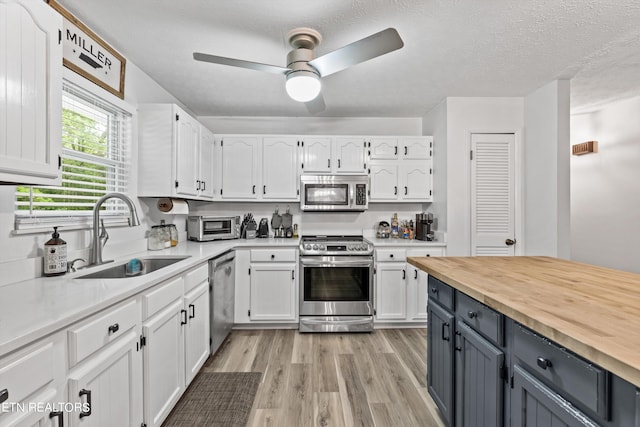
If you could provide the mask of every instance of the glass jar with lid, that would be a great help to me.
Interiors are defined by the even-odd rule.
[[[166,226],[169,232],[170,238],[170,247],[174,247],[178,245],[178,232],[177,228],[175,224],[169,224]]]
[[[170,232],[168,228],[164,223],[159,225],[152,226],[148,236],[148,250],[159,250],[171,247],[171,239]]]

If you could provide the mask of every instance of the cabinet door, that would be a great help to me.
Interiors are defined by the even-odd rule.
[[[432,187],[431,162],[424,162],[404,161],[401,167],[401,181],[400,196],[405,200],[411,200],[430,201],[432,198]]]
[[[370,200],[375,201],[398,200],[398,166],[394,164],[390,165],[371,165],[370,170]]]
[[[554,426],[561,427],[582,427],[586,426],[595,427],[597,424],[563,398],[539,381],[520,366],[515,365],[513,375],[513,388],[511,394],[511,421],[513,426],[540,427]]]
[[[408,318],[415,321],[426,320],[427,316],[428,288],[428,274],[425,272],[411,265],[407,265],[407,292]]]
[[[369,158],[371,160],[394,160],[398,158],[398,139],[396,138],[375,137],[370,139],[367,145]]]
[[[405,137],[400,139],[399,144],[402,158],[407,159],[421,160],[430,159],[432,156],[432,141],[431,137]]]
[[[331,172],[332,150],[332,141],[330,137],[305,137],[302,141],[303,160],[302,165],[302,172],[307,173],[326,173]]]
[[[70,426],[127,426],[140,425],[142,421],[141,405],[142,397],[142,379],[140,374],[141,364],[139,348],[139,335],[135,330],[131,330],[111,345],[90,358],[80,365],[69,374],[68,388],[69,394],[69,402],[83,405],[82,412],[76,411],[69,413]]]
[[[150,427],[160,426],[180,397],[184,389],[184,343],[183,326],[186,322],[187,312],[183,308],[183,301],[179,299],[160,312],[143,323],[143,335],[146,341],[143,357],[144,397],[144,417],[146,424]],[[126,425],[124,424],[111,424],[115,425]]]
[[[32,1],[13,1],[0,3],[0,58],[0,181],[30,184],[60,184],[58,157],[61,145],[62,75],[62,46],[59,42],[58,32],[62,27],[62,17],[44,2]]]
[[[299,199],[298,158],[298,139],[294,137],[264,137],[263,142],[262,169],[262,199],[294,200]]]
[[[185,386],[188,386],[205,362],[208,357],[210,352],[209,341],[210,337],[209,328],[209,286],[208,281],[204,281],[203,283],[184,296],[184,306],[187,311],[187,323],[185,333]]]
[[[234,137],[225,137],[221,140],[222,174],[222,192],[221,194],[223,199],[257,199],[258,155],[259,139],[255,137],[232,136]]]
[[[405,320],[407,316],[406,301],[407,297],[406,270],[406,263],[378,263],[376,270],[376,316],[377,320]]]
[[[364,173],[366,168],[365,161],[365,147],[366,143],[363,137],[341,137],[339,138],[335,138],[334,143],[335,147],[334,154],[334,160],[335,162],[334,171],[338,173]]]
[[[494,426],[498,427],[503,425],[503,392],[504,382],[501,378],[501,370],[504,364],[504,352],[499,349],[482,337],[464,322],[458,321],[456,327],[456,349],[457,353],[455,369],[456,375],[456,414],[455,425],[459,427],[476,426]]]
[[[427,379],[428,391],[441,412],[448,425],[452,425],[454,410],[454,332],[455,323],[453,315],[436,303],[429,302],[428,309],[427,362]]]
[[[297,293],[296,264],[288,263],[269,263],[261,264],[255,263],[251,265],[250,280],[251,284],[250,295],[250,320],[282,321],[287,320],[296,321]]]
[[[202,198],[211,199],[215,198],[215,178],[214,167],[215,163],[214,154],[215,153],[214,146],[215,141],[213,133],[208,130],[204,126],[200,126],[200,141],[199,172],[199,194]]]
[[[176,111],[176,122],[175,126],[176,150],[175,156],[176,166],[176,178],[177,184],[175,189],[176,195],[193,196],[199,195],[199,177],[198,173],[199,165],[199,123],[193,118],[185,112],[175,107]]]

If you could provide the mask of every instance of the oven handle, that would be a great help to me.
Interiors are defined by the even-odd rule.
[[[365,324],[371,322],[371,318],[367,318],[345,319],[341,318],[336,323],[345,324],[352,324],[350,325]],[[300,320],[304,323],[311,324],[323,324],[328,322],[325,318],[313,318],[302,316]]]
[[[318,258],[309,258],[301,257],[300,260],[301,265],[306,266],[319,266],[323,267],[340,266],[347,266],[370,267],[373,265],[373,261],[371,257],[348,257],[350,258],[345,260],[341,259],[328,259],[320,257]]]

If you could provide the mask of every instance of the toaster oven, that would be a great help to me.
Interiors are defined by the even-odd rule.
[[[207,241],[229,239],[238,239],[240,236],[240,216],[189,216],[187,222],[187,234],[189,240],[198,241]]]

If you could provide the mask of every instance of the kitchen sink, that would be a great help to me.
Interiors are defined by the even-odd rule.
[[[97,279],[122,278],[139,277],[137,276],[148,274],[188,258],[190,256],[167,256],[165,257],[151,257],[137,258],[142,262],[143,268],[137,273],[131,273],[127,268],[128,262],[123,263],[101,270],[88,274],[76,277],[76,279]]]

